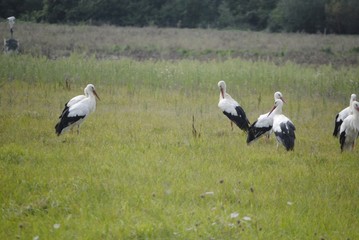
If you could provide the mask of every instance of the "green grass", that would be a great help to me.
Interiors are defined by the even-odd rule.
[[[355,67],[334,68],[330,66],[306,67],[288,62],[279,66],[267,61],[252,62],[235,59],[202,62],[194,60],[167,61],[99,60],[74,54],[68,58],[52,60],[27,56],[0,56],[0,202],[1,206],[0,239],[80,239],[357,239],[359,235],[358,185],[359,151],[340,153],[338,140],[331,136],[336,113],[348,104],[350,93],[359,93],[359,69]],[[286,152],[282,147],[277,150],[274,138],[267,142],[262,139],[250,146],[245,145],[245,134],[237,129],[231,130],[229,122],[217,107],[219,93],[217,83],[221,78],[227,82],[228,92],[241,103],[251,121],[272,107],[274,91],[281,90],[286,100],[284,112],[297,126],[297,138],[294,152]],[[94,113],[83,123],[80,135],[70,133],[59,137],[55,135],[54,126],[65,102],[82,91],[89,82],[94,83],[101,98]],[[198,139],[192,136],[192,119],[194,115],[196,129],[201,135]],[[231,213],[238,213],[238,217],[231,218]],[[251,221],[242,220],[247,216]]]

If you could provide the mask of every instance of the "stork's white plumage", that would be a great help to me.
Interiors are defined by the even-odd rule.
[[[353,113],[344,119],[343,123],[341,124],[340,131],[340,136],[339,140],[342,152],[345,150],[352,150],[359,135],[359,102],[357,101],[353,101],[351,106],[353,110]]]
[[[295,136],[295,132],[296,128],[292,122],[289,118],[282,114],[283,101],[281,99],[277,99],[273,107],[268,116],[272,116],[273,118],[273,126],[272,128],[277,140],[278,144],[280,143],[285,147],[287,151],[292,150],[294,150]]]
[[[84,95],[80,95],[76,96],[71,99],[66,103],[64,108],[60,116],[58,117],[61,118],[62,116],[68,108],[69,108],[73,105],[79,102],[87,97],[88,97],[88,90],[85,90],[90,86],[88,85],[92,85],[93,84],[88,84],[84,89]]]
[[[335,120],[335,124],[333,134],[334,137],[338,137],[339,135],[340,128],[342,124],[346,117],[348,117],[353,112],[352,105],[353,101],[356,101],[357,99],[357,98],[356,94],[351,94],[349,106],[344,109],[337,114]]]
[[[86,96],[80,95],[70,100],[69,102],[74,101],[72,102],[78,101],[66,108],[67,103],[63,112],[60,117],[60,121],[56,124],[55,129],[58,136],[72,129],[76,126],[78,127],[77,131],[79,132],[79,128],[82,122],[96,109],[96,97],[100,99],[97,94],[95,88],[93,84],[88,84],[84,91]]]
[[[257,120],[249,127],[248,131],[247,140],[247,144],[249,144],[255,140],[256,140],[262,136],[265,135],[269,138],[270,134],[272,133],[273,121],[273,116],[269,116],[269,112],[259,116]],[[281,99],[284,103],[285,102],[283,96],[281,92],[275,92],[274,95],[274,100],[275,102],[277,99]]]
[[[241,106],[226,92],[226,85],[224,81],[219,81],[218,84],[219,90],[220,88],[220,93],[218,107],[222,110],[223,114],[227,116],[230,120],[232,126],[232,122],[236,124],[239,128],[246,132],[247,132],[248,129],[250,124],[248,120],[245,112]]]

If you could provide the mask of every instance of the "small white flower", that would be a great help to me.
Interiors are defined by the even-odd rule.
[[[239,215],[239,213],[235,212],[234,212],[230,214],[230,218],[237,218]]]
[[[287,204],[287,205],[291,205],[289,206],[293,205],[293,202],[288,201]]]
[[[59,229],[61,225],[58,223],[57,223],[53,225],[54,230],[55,229]]]
[[[243,220],[247,221],[251,221],[251,217],[247,216],[246,216],[242,218],[244,219]]]
[[[33,236],[33,240],[39,240],[40,239],[39,236],[35,236],[34,238]]]
[[[205,192],[205,195],[214,195],[214,192]]]

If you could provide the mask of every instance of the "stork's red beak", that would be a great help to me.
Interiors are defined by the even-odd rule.
[[[223,99],[224,97],[224,92],[222,87],[221,86],[220,90],[222,97]]]
[[[280,97],[280,99],[284,102],[282,103],[286,103],[286,102],[283,97]]]

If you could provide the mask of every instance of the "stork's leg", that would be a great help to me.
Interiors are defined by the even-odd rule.
[[[233,123],[234,122],[230,121],[232,132],[233,130]]]
[[[78,125],[77,129],[77,133],[79,136],[80,132],[80,125]]]

